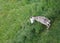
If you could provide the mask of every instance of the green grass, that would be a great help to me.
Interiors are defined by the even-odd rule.
[[[60,43],[60,0],[56,1],[58,0],[0,0],[0,43]],[[45,16],[51,20],[51,26],[48,32],[46,29],[46,26],[43,25],[37,22],[36,22],[33,24],[30,23],[29,18],[32,16]]]

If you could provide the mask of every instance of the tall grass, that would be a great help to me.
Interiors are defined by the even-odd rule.
[[[59,35],[60,31],[59,33],[60,29],[58,28],[60,28],[59,24],[60,26],[60,0],[0,0],[0,43],[60,43],[60,33]],[[36,22],[33,24],[31,24],[29,18],[32,16],[44,16],[50,19],[51,21],[51,26],[48,32],[46,29],[46,26],[45,26],[40,23]]]

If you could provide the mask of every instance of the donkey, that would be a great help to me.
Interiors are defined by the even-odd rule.
[[[48,30],[50,26],[50,22],[52,22],[47,18],[43,16],[37,16],[35,17],[31,17],[30,20],[32,25],[34,22],[35,21],[39,22],[47,27]]]

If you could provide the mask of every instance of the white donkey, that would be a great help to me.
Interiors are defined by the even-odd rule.
[[[35,17],[31,17],[30,20],[32,24],[35,20],[36,21],[39,22],[45,25],[45,27],[46,25],[48,30],[50,26],[50,20],[47,18],[43,16],[37,16]]]

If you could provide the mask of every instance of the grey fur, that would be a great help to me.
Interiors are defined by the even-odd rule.
[[[35,21],[39,22],[47,26],[47,30],[50,26],[50,22],[52,22],[47,18],[43,16],[38,16],[34,17],[31,17],[30,20],[32,24],[34,21]]]

